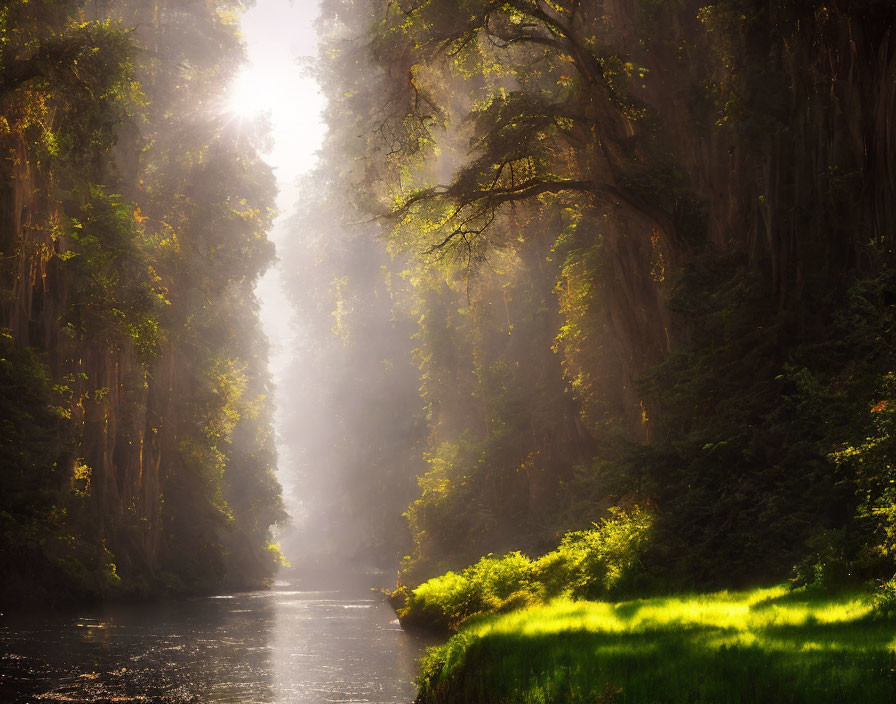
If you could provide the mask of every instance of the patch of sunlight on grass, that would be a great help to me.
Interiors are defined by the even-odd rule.
[[[768,588],[757,589],[747,592],[745,600],[751,607],[762,602],[786,596],[791,593],[787,585],[783,584]],[[721,594],[729,594],[726,591]]]
[[[817,611],[815,615],[819,622],[824,623],[845,622],[859,620],[867,616],[871,613],[873,606],[870,600],[866,598],[864,599],[856,599],[841,605],[831,605],[821,611]]]
[[[867,595],[812,600],[809,596],[799,600],[783,586],[744,592],[722,592],[715,594],[646,599],[611,604],[604,602],[574,602],[562,599],[545,606],[537,606],[499,617],[484,619],[469,628],[476,635],[516,633],[532,636],[575,630],[585,630],[596,633],[632,633],[676,630],[710,629],[740,631],[760,631],[771,628],[796,627],[819,624],[844,624],[861,620],[870,614],[872,606]]]
[[[428,676],[423,677],[424,702],[445,702],[444,691],[456,692],[452,701],[476,701],[483,690],[496,695],[495,701],[515,701],[523,704],[617,702],[640,704],[664,701],[745,704],[774,701],[810,704],[884,703],[896,702],[896,641],[892,624],[868,619],[872,608],[871,593],[823,595],[777,587],[749,591],[643,599],[617,603],[558,600],[549,604],[474,620],[450,641],[433,652]]]

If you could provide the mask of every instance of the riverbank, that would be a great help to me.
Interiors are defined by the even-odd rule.
[[[793,592],[782,586],[751,591],[637,600],[618,603],[560,601],[507,614],[474,618],[445,644],[431,650],[423,662],[418,704],[512,702],[523,704],[596,702],[624,704],[668,702],[752,704],[760,702],[822,704],[896,702],[896,631],[892,623],[875,618],[872,595],[862,592],[828,596],[801,591]]]

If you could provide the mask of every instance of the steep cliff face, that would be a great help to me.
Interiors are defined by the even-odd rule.
[[[894,41],[892,34],[892,9],[888,3],[756,3],[744,2],[641,4],[616,2],[607,4],[611,46],[644,70],[643,80],[630,82],[631,96],[650,110],[660,142],[673,156],[706,212],[705,237],[716,249],[738,247],[768,270],[783,300],[790,300],[806,291],[808,272],[820,279],[856,266],[852,231],[863,230],[873,242],[883,241],[892,230],[893,89]],[[674,232],[681,255],[694,252],[688,248],[688,230],[679,223]]]
[[[648,111],[634,135],[646,149],[636,160],[628,187],[668,216],[663,239],[668,276],[659,285],[668,314],[671,343],[659,366],[639,368],[646,413],[658,425],[654,440],[631,461],[661,516],[657,563],[680,578],[720,582],[710,563],[723,554],[747,580],[757,571],[785,575],[794,562],[817,563],[817,574],[840,571],[867,575],[888,570],[886,527],[871,516],[882,516],[890,499],[875,486],[889,471],[851,466],[838,451],[856,446],[871,430],[869,410],[888,395],[886,378],[893,361],[889,353],[894,179],[893,115],[896,62],[892,7],[887,3],[758,3],[735,2],[650,4],[607,3],[611,47],[645,74],[627,84],[632,99]],[[704,565],[681,566],[680,554],[697,554]],[[880,477],[868,483],[860,476],[870,470]]]
[[[264,347],[255,312],[253,285],[272,254],[264,233],[269,223],[274,179],[245,139],[222,131],[217,114],[195,108],[218,92],[241,52],[232,19],[223,9],[202,4],[181,8],[125,2],[91,6],[91,20],[73,3],[14,2],[2,11],[0,62],[6,82],[0,91],[0,322],[6,379],[2,444],[3,552],[11,568],[4,599],[29,594],[89,596],[258,585],[272,574],[278,560],[267,531],[283,515],[273,465]],[[16,378],[30,375],[32,389],[22,396]]]
[[[388,247],[417,263],[402,273],[410,288],[396,309],[417,323],[416,353],[429,433],[418,498],[408,513],[415,545],[405,577],[410,581],[470,562],[482,553],[521,547],[541,551],[564,528],[585,527],[609,505],[649,504],[657,512],[652,570],[680,584],[749,580],[756,575],[786,576],[795,562],[829,562],[865,576],[892,568],[893,499],[886,453],[893,329],[894,105],[896,46],[892,2],[821,2],[562,0],[355,2],[329,1],[323,7],[333,30],[323,72],[331,99],[329,155],[354,154],[342,178],[353,187],[329,186],[360,211],[355,221],[376,215]],[[729,567],[724,579],[713,570],[721,562]]]

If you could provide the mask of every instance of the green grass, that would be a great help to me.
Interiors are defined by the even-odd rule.
[[[866,592],[827,596],[779,587],[744,592],[646,599],[617,603],[561,600],[511,613],[474,619],[445,644],[431,650],[423,663],[418,702],[512,702],[517,703],[576,702],[612,702],[617,704],[666,702],[707,703],[860,703],[896,702],[896,623],[873,619],[871,594]]]

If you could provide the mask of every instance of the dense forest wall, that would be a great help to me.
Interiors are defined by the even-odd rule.
[[[655,518],[645,583],[727,584],[796,574],[801,580],[892,573],[894,500],[890,456],[892,357],[896,48],[893,4],[874,0],[832,3],[549,0],[395,2],[332,0],[323,3],[326,40],[319,75],[328,97],[330,133],[316,178],[318,203],[342,216],[322,223],[309,214],[296,236],[341,241],[351,252],[357,238],[375,237],[392,256],[380,281],[401,281],[390,289],[396,330],[415,327],[412,352],[422,405],[384,393],[382,401],[416,414],[425,427],[424,451],[402,475],[419,474],[418,497],[407,512],[412,541],[402,578],[410,583],[503,549],[546,552],[566,530],[586,527],[612,505],[649,507]],[[348,340],[360,300],[379,286],[344,263],[317,259],[314,278],[339,285],[319,288],[318,307],[338,315]],[[401,438],[387,429],[370,438],[401,445]]]
[[[4,598],[124,595],[258,585],[272,575],[279,557],[269,545],[269,527],[283,516],[274,464],[265,352],[253,293],[254,281],[273,256],[266,236],[275,188],[269,169],[258,160],[252,136],[240,135],[216,106],[242,54],[236,30],[238,3],[48,2],[8,2],[0,12],[0,358],[2,498],[0,502]]]

